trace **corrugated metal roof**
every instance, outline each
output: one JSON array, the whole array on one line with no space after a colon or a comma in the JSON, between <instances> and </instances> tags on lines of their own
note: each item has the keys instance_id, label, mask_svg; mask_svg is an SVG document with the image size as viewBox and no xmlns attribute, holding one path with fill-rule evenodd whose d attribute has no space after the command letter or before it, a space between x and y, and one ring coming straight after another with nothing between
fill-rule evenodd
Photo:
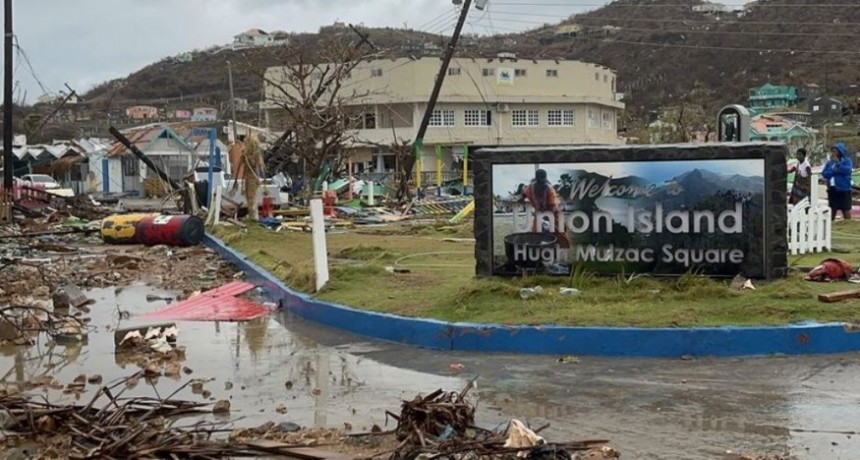
<instances>
[{"instance_id":1,"label":"corrugated metal roof","mask_svg":"<svg viewBox=\"0 0 860 460\"><path fill-rule=\"evenodd\" d=\"M232 282L219 287L170 305L154 312L141 315L140 319L153 320L217 321L245 321L270 314L270 309L251 301L235 297L251 290L256 286L245 282Z\"/></svg>"}]
</instances>

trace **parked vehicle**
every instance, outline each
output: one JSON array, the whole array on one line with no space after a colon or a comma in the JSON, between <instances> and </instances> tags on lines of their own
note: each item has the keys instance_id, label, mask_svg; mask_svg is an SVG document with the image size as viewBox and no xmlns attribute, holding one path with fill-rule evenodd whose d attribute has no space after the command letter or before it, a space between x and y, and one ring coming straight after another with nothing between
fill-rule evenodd
<instances>
[{"instance_id":1,"label":"parked vehicle","mask_svg":"<svg viewBox=\"0 0 860 460\"><path fill-rule=\"evenodd\" d=\"M24 185L38 185L43 187L46 189L57 189L61 187L59 183L55 181L52 177L44 174L30 174L20 177Z\"/></svg>"}]
</instances>

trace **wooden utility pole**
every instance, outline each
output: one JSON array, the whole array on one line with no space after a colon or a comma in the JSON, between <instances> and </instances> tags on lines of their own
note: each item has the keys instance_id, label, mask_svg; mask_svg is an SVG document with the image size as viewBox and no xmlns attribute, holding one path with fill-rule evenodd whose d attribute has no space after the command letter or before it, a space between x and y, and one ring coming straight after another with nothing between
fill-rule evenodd
<instances>
[{"instance_id":1,"label":"wooden utility pole","mask_svg":"<svg viewBox=\"0 0 860 460\"><path fill-rule=\"evenodd\" d=\"M4 117L3 124L4 132L3 143L4 153L3 157L4 179L4 190L0 213L0 218L4 221L11 221L12 213L11 213L13 197L13 115L13 32L12 9L12 0L4 0L4 17L5 23L4 32L5 36L4 49Z\"/></svg>"},{"instance_id":2,"label":"wooden utility pole","mask_svg":"<svg viewBox=\"0 0 860 460\"><path fill-rule=\"evenodd\" d=\"M406 198L407 194L408 181L412 174L413 167L423 151L423 140L431 117L441 90L450 62L453 57L460 36L469 10L473 0L464 0L455 29L449 42L438 73L435 82L431 95L426 108L425 112L414 141L412 155L407 158L405 169L401 182L399 193L401 199Z\"/></svg>"}]
</instances>

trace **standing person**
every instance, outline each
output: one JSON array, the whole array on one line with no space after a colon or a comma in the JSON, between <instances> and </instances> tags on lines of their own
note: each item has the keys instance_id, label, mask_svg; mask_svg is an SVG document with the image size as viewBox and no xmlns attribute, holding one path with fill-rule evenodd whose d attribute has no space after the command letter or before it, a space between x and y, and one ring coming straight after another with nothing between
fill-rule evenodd
<instances>
[{"instance_id":1,"label":"standing person","mask_svg":"<svg viewBox=\"0 0 860 460\"><path fill-rule=\"evenodd\" d=\"M556 235L560 246L564 248L569 247L569 242L566 235L557 231L560 220L562 217L559 197L554 187L549 183L546 171L542 169L538 169L535 173L535 178L525 189L523 193L524 197L531 203L534 213L534 219L532 225L532 231L537 232L543 232L543 223L538 217L539 213L550 212L553 214L556 226L548 231Z\"/></svg>"},{"instance_id":2,"label":"standing person","mask_svg":"<svg viewBox=\"0 0 860 460\"><path fill-rule=\"evenodd\" d=\"M810 195L811 189L811 166L807 158L807 151L803 148L799 148L796 153L797 164L790 168L788 172L794 172L795 174L793 183L789 198L790 204L796 204Z\"/></svg>"},{"instance_id":3,"label":"standing person","mask_svg":"<svg viewBox=\"0 0 860 460\"><path fill-rule=\"evenodd\" d=\"M832 219L835 220L837 211L841 211L844 219L848 221L851 217L852 200L851 197L853 164L848 152L847 148L844 143L836 143L830 150L831 156L826 163L822 171L822 177L828 180L828 202L832 212Z\"/></svg>"}]
</instances>

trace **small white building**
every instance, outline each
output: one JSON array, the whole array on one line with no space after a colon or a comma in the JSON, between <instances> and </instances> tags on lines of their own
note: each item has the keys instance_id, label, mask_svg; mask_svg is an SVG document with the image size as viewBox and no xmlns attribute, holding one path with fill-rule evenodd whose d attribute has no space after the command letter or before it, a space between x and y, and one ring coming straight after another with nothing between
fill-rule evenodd
<instances>
[{"instance_id":1,"label":"small white building","mask_svg":"<svg viewBox=\"0 0 860 460\"><path fill-rule=\"evenodd\" d=\"M698 12L706 14L710 14L725 13L729 11L729 7L721 3L709 2L705 2L701 4L693 6L692 9L694 12Z\"/></svg>"},{"instance_id":2,"label":"small white building","mask_svg":"<svg viewBox=\"0 0 860 460\"><path fill-rule=\"evenodd\" d=\"M218 110L214 108L208 107L201 107L197 108L194 108L192 112L191 121L213 121L217 120L218 114Z\"/></svg>"},{"instance_id":3,"label":"small white building","mask_svg":"<svg viewBox=\"0 0 860 460\"><path fill-rule=\"evenodd\" d=\"M187 142L185 138L166 125L155 124L124 133L131 143L143 152L172 179L179 183L191 169L196 158L196 149ZM106 176L109 186L107 192L111 193L122 192L136 192L142 195L143 191L143 182L148 176L156 174L147 170L148 168L121 143L115 142L106 152L108 172Z\"/></svg>"},{"instance_id":4,"label":"small white building","mask_svg":"<svg viewBox=\"0 0 860 460\"><path fill-rule=\"evenodd\" d=\"M258 47L269 46L275 43L275 36L257 28L254 28L234 36L234 48L239 47Z\"/></svg>"}]
</instances>

